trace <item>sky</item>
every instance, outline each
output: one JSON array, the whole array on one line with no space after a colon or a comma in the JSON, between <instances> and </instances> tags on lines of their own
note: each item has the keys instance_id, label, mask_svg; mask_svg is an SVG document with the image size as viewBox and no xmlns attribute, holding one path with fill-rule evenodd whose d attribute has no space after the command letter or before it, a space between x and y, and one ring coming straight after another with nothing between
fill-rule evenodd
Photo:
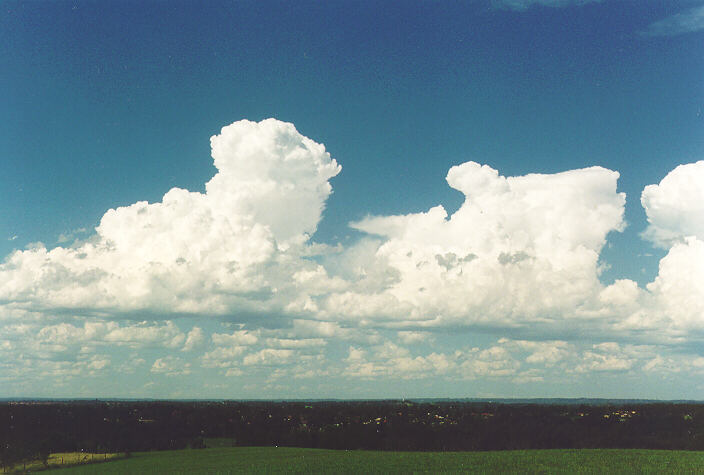
<instances>
[{"instance_id":1,"label":"sky","mask_svg":"<svg viewBox=\"0 0 704 475\"><path fill-rule=\"evenodd\" d=\"M0 9L0 301L0 397L251 398L570 397L704 399L704 0L471 0L464 2L127 1L2 2Z\"/></svg>"}]
</instances>

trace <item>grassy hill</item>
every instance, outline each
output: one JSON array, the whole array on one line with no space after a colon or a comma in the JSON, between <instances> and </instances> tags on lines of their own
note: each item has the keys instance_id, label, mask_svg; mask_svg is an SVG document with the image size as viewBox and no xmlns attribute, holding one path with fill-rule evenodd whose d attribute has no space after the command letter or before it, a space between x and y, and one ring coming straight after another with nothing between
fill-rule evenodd
<instances>
[{"instance_id":1,"label":"grassy hill","mask_svg":"<svg viewBox=\"0 0 704 475\"><path fill-rule=\"evenodd\" d=\"M177 473L404 473L472 472L495 473L694 473L704 471L704 452L636 450L554 450L475 452L389 452L259 447L237 447L189 450L135 453L131 458L48 471L57 474Z\"/></svg>"}]
</instances>

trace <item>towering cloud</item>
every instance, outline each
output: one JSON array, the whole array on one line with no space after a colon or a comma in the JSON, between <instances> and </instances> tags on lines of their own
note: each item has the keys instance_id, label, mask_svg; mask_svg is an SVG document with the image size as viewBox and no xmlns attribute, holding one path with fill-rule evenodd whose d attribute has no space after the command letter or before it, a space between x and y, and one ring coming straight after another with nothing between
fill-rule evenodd
<instances>
[{"instance_id":1,"label":"towering cloud","mask_svg":"<svg viewBox=\"0 0 704 475\"><path fill-rule=\"evenodd\" d=\"M556 320L573 317L586 307L601 289L598 277L598 258L608 232L622 230L625 195L616 191L618 173L597 167L549 175L536 174L519 177L504 177L488 166L470 162L452 168L447 175L449 185L465 194L465 203L449 219L443 207L438 206L424 213L385 217L370 217L351 225L361 231L383 237L383 242L376 250L371 266L383 266L385 275L395 276L375 295L358 294L332 298L331 310L342 304L365 315L386 314L391 318L423 321L429 324L458 324L511 325L523 322ZM364 275L383 272L367 268L362 270Z\"/></svg>"},{"instance_id":2,"label":"towering cloud","mask_svg":"<svg viewBox=\"0 0 704 475\"><path fill-rule=\"evenodd\" d=\"M660 247L668 248L675 242L680 242L686 237L695 237L700 240L704 240L704 160L699 162L678 166L673 170L657 185L649 185L644 188L641 197L641 202L646 212L649 225L644 236Z\"/></svg>"},{"instance_id":3,"label":"towering cloud","mask_svg":"<svg viewBox=\"0 0 704 475\"><path fill-rule=\"evenodd\" d=\"M211 138L212 153L218 173L207 183L204 194L177 188L171 190L157 203L139 202L129 206L110 210L104 215L92 239L76 247L60 247L50 250L40 247L13 253L0 268L0 299L29 307L76 309L103 312L145 310L160 313L227 313L235 309L242 314L296 305L296 296L286 290L295 287L296 273L321 271L316 264L300 259L310 235L315 231L331 188L328 180L338 174L341 168L320 145L299 134L292 124L270 119L258 123L241 121L223 128L220 134Z\"/></svg>"},{"instance_id":4,"label":"towering cloud","mask_svg":"<svg viewBox=\"0 0 704 475\"><path fill-rule=\"evenodd\" d=\"M658 184L646 186L640 198L650 223L643 236L668 251L653 282L644 288L625 278L606 286L600 280L600 254L610 232L623 230L625 195L617 191L618 172L596 167L555 173L507 177L487 165L469 162L450 168L445 181L466 196L462 205L450 216L440 204L426 211L394 216L371 216L350 225L365 235L351 246L326 246L311 242L332 189L329 181L342 169L323 147L298 133L293 125L271 119L256 123L242 120L226 127L210 140L216 173L202 194L174 187L157 203L140 202L106 212L91 238L65 247L36 246L10 254L0 266L0 381L12 380L19 392L51 377L59 388L64 378L101 377L112 371L141 372L152 378L198 378L203 371L229 379L257 375L268 384L283 380L345 377L354 379L397 378L506 379L518 384L638 370L656 375L680 368L698 375L704 363L679 349L703 341L704 323L704 161L676 167ZM477 328L494 334L495 344L467 346ZM224 334L218 324L201 317L224 316L230 326ZM174 320L185 313L193 317L190 322ZM448 329L467 331L447 337Z\"/></svg>"},{"instance_id":5,"label":"towering cloud","mask_svg":"<svg viewBox=\"0 0 704 475\"><path fill-rule=\"evenodd\" d=\"M226 127L210 140L217 172L201 194L174 187L157 203L140 202L106 212L91 239L69 247L35 247L11 254L0 267L0 300L6 308L51 316L57 312L112 318L134 313L167 320L178 315L221 315L249 325L248 329L292 327L306 321L345 329L373 326L405 330L406 338L421 327L485 327L547 332L562 337L567 327L594 334L609 328L660 330L660 335L677 338L690 328L704 328L704 161L677 167L657 185L646 186L641 199L650 223L645 236L669 250L656 279L644 289L631 280L619 280L607 287L600 282L600 253L610 232L623 230L625 195L617 191L618 172L596 167L558 173L505 177L487 165L469 162L450 168L446 183L466 196L463 205L450 216L440 204L424 212L395 216L371 216L350 225L368 236L315 260L309 257L325 247L310 243L332 189L329 181L342 169L323 147L298 133L293 125L271 119L260 122L240 121ZM201 348L208 337L196 326L187 336L179 334L179 343L186 352ZM273 345L277 351L299 349L294 343Z\"/></svg>"},{"instance_id":6,"label":"towering cloud","mask_svg":"<svg viewBox=\"0 0 704 475\"><path fill-rule=\"evenodd\" d=\"M655 298L655 307L643 313L651 317L645 320L650 326L669 329L681 338L686 337L693 329L704 330L704 160L699 162L678 166L673 170L657 185L646 186L642 193L641 202L646 212L649 224L644 236L658 246L669 249L668 254L660 261L658 277L647 287Z\"/></svg>"}]
</instances>

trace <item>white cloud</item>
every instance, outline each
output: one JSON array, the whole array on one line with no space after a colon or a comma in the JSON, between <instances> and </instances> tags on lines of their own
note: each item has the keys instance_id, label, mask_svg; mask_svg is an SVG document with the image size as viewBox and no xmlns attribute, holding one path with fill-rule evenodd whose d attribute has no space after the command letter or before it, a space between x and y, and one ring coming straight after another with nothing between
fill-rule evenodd
<instances>
[{"instance_id":1,"label":"white cloud","mask_svg":"<svg viewBox=\"0 0 704 475\"><path fill-rule=\"evenodd\" d=\"M128 358L124 360L121 365L116 369L120 374L133 374L141 367L146 364L146 360L136 355L133 355Z\"/></svg>"},{"instance_id":2,"label":"white cloud","mask_svg":"<svg viewBox=\"0 0 704 475\"><path fill-rule=\"evenodd\" d=\"M658 330L680 330L680 337L687 337L692 329L704 330L704 241L690 236L682 243L675 244L660 262L658 275L654 281L646 286L654 298L654 306L647 308L647 312L653 314L656 322L660 323ZM663 327L661 322L666 319L667 325Z\"/></svg>"},{"instance_id":3,"label":"white cloud","mask_svg":"<svg viewBox=\"0 0 704 475\"><path fill-rule=\"evenodd\" d=\"M365 357L366 353L362 349L351 346L350 346L348 350L348 357L347 355L346 361L351 362L357 362L362 361Z\"/></svg>"},{"instance_id":4,"label":"white cloud","mask_svg":"<svg viewBox=\"0 0 704 475\"><path fill-rule=\"evenodd\" d=\"M113 343L119 345L125 345L133 347L152 346L171 348L176 348L181 346L185 340L185 336L177 326L170 321L160 324L151 324L144 322L136 325L111 328L104 337L104 341Z\"/></svg>"},{"instance_id":5,"label":"white cloud","mask_svg":"<svg viewBox=\"0 0 704 475\"><path fill-rule=\"evenodd\" d=\"M581 364L576 368L576 372L608 371L624 371L631 370L636 362L636 359L632 357L626 349L620 347L618 343L612 342L608 342L592 346L594 351L585 351L581 358Z\"/></svg>"},{"instance_id":6,"label":"white cloud","mask_svg":"<svg viewBox=\"0 0 704 475\"><path fill-rule=\"evenodd\" d=\"M650 331L651 339L679 342L701 338L700 332L704 329L704 161L677 166L659 184L646 186L643 191L641 201L646 212L649 224L644 236L660 247L668 249L668 253L660 260L658 276L643 291L630 281L617 282L619 288L607 295L609 288L602 293L602 300L612 303L617 302L618 313L624 317L617 327L628 330Z\"/></svg>"},{"instance_id":7,"label":"white cloud","mask_svg":"<svg viewBox=\"0 0 704 475\"><path fill-rule=\"evenodd\" d=\"M407 322L423 325L479 325L500 327L573 318L594 306L600 291L598 258L608 232L623 229L624 195L615 191L618 173L598 167L553 174L504 177L488 166L470 162L452 168L447 175L447 184L465 194L466 202L449 218L442 206L406 216L369 217L351 226L371 235L346 249L335 248L319 263L309 258L312 252L328 252L326 248L307 244L309 236L314 232L331 189L329 181L341 169L322 146L300 135L292 125L269 119L259 123L241 121L226 127L210 141L217 174L207 183L205 195L174 188L157 203L140 202L106 212L92 239L77 247L47 249L41 246L13 253L0 268L0 298L17 307L119 316L123 312L147 311L156 318L185 313L226 315L249 323L274 315L292 322L296 340L304 327L312 338L331 334L353 340L356 327L388 322L402 326ZM199 336L196 329L192 335L174 334L169 345L193 348ZM121 334L138 330L119 329L105 339L117 342L138 336ZM214 334L213 341L218 346L228 337ZM404 339L421 337L408 333Z\"/></svg>"},{"instance_id":8,"label":"white cloud","mask_svg":"<svg viewBox=\"0 0 704 475\"><path fill-rule=\"evenodd\" d=\"M182 351L191 351L202 346L205 341L205 337L203 332L200 327L193 327L188 334Z\"/></svg>"},{"instance_id":9,"label":"white cloud","mask_svg":"<svg viewBox=\"0 0 704 475\"><path fill-rule=\"evenodd\" d=\"M517 374L521 364L514 356L510 350L503 345L504 341L498 341L499 344L483 350L479 351L474 350L460 355L459 372L463 378L468 379L506 377L512 377Z\"/></svg>"},{"instance_id":10,"label":"white cloud","mask_svg":"<svg viewBox=\"0 0 704 475\"><path fill-rule=\"evenodd\" d=\"M648 36L671 36L700 31L704 29L704 6L697 6L684 11L667 17L651 24L644 33Z\"/></svg>"},{"instance_id":11,"label":"white cloud","mask_svg":"<svg viewBox=\"0 0 704 475\"><path fill-rule=\"evenodd\" d=\"M101 339L111 330L116 330L120 327L117 323L93 322L85 322L83 327L77 327L66 323L62 323L41 328L37 334L37 340L46 344L57 344L61 345L79 343Z\"/></svg>"},{"instance_id":12,"label":"white cloud","mask_svg":"<svg viewBox=\"0 0 704 475\"><path fill-rule=\"evenodd\" d=\"M175 188L166 193L160 203L140 202L106 212L91 239L77 247L47 249L41 245L12 253L0 267L0 300L11 301L26 308L69 309L84 312L130 312L145 310L155 313L257 314L286 309L293 312L305 310L308 299L296 290L297 276L314 275L324 278L325 274L320 266L303 257L310 254L305 242L315 231L331 187L328 181L341 170L321 145L299 134L291 124L270 119L257 123L242 120L224 128L211 139L212 153L218 172L207 184L205 194Z\"/></svg>"},{"instance_id":13,"label":"white cloud","mask_svg":"<svg viewBox=\"0 0 704 475\"><path fill-rule=\"evenodd\" d=\"M678 166L666 175L659 184L645 186L641 196L641 203L646 212L649 225L644 236L658 246L666 248L688 236L693 236L700 240L704 240L704 161L697 162Z\"/></svg>"},{"instance_id":14,"label":"white cloud","mask_svg":"<svg viewBox=\"0 0 704 475\"><path fill-rule=\"evenodd\" d=\"M203 367L213 368L211 367L224 368L231 367L237 365L239 362L239 357L245 352L246 348L245 346L229 346L225 347L218 347L204 354L201 360Z\"/></svg>"},{"instance_id":15,"label":"white cloud","mask_svg":"<svg viewBox=\"0 0 704 475\"><path fill-rule=\"evenodd\" d=\"M408 331L399 331L398 336L401 341L406 344L410 344L419 343L426 341L430 338L430 334L428 332Z\"/></svg>"},{"instance_id":16,"label":"white cloud","mask_svg":"<svg viewBox=\"0 0 704 475\"><path fill-rule=\"evenodd\" d=\"M294 319L293 322L293 333L302 337L331 337L340 336L346 332L338 323L334 322L314 321L310 320Z\"/></svg>"},{"instance_id":17,"label":"white cloud","mask_svg":"<svg viewBox=\"0 0 704 475\"><path fill-rule=\"evenodd\" d=\"M180 347L186 338L183 332L171 321L152 323L144 322L119 324L115 322L93 321L85 321L81 327L67 323L50 324L45 326L40 326L36 324L10 325L3 327L3 338L15 338L27 350L33 349L43 352L59 352L77 354L99 346L123 346L135 349L154 348L174 349Z\"/></svg>"},{"instance_id":18,"label":"white cloud","mask_svg":"<svg viewBox=\"0 0 704 475\"><path fill-rule=\"evenodd\" d=\"M155 360L151 368L151 373L164 374L167 376L185 376L191 374L190 364L177 357L168 356L163 358L159 358Z\"/></svg>"},{"instance_id":19,"label":"white cloud","mask_svg":"<svg viewBox=\"0 0 704 475\"><path fill-rule=\"evenodd\" d=\"M474 379L481 377L501 378L515 375L521 364L511 353L511 349L505 345L508 340L500 340L497 345L484 349L459 350L449 353L439 353L435 352L425 355L413 355L409 349L401 347L390 341L383 342L384 344L371 347L369 351L350 346L348 355L345 361L347 365L344 371L345 376L363 379L370 379L381 377L407 379L423 379L447 376L451 378Z\"/></svg>"},{"instance_id":20,"label":"white cloud","mask_svg":"<svg viewBox=\"0 0 704 475\"><path fill-rule=\"evenodd\" d=\"M66 233L62 233L58 236L57 241L59 243L67 243L76 239L77 236L84 235L89 231L85 228L79 228L77 229Z\"/></svg>"},{"instance_id":21,"label":"white cloud","mask_svg":"<svg viewBox=\"0 0 704 475\"><path fill-rule=\"evenodd\" d=\"M522 11L537 5L555 8L559 8L577 5L581 5L602 1L600 0L493 0L492 3L494 7Z\"/></svg>"},{"instance_id":22,"label":"white cloud","mask_svg":"<svg viewBox=\"0 0 704 475\"><path fill-rule=\"evenodd\" d=\"M301 339L283 338L267 338L266 343L267 347L294 349L309 348L320 348L326 345L327 343L324 339L318 338Z\"/></svg>"},{"instance_id":23,"label":"white cloud","mask_svg":"<svg viewBox=\"0 0 704 475\"><path fill-rule=\"evenodd\" d=\"M272 366L290 363L296 354L295 350L287 349L273 349L267 348L252 354L246 355L242 363L246 366Z\"/></svg>"},{"instance_id":24,"label":"white cloud","mask_svg":"<svg viewBox=\"0 0 704 475\"><path fill-rule=\"evenodd\" d=\"M240 331L235 331L231 334L223 334L215 333L210 336L215 345L252 345L258 342L259 338L257 337L258 332L253 332L246 330L238 330Z\"/></svg>"},{"instance_id":25,"label":"white cloud","mask_svg":"<svg viewBox=\"0 0 704 475\"><path fill-rule=\"evenodd\" d=\"M338 174L342 168L327 153L324 146L300 135L292 124L270 119L259 123L240 121L222 129L221 134L211 138L214 162L219 172L206 186L209 195L222 200L220 204L228 212L252 218L254 222L269 227L278 244L286 244L289 240L299 241L316 230L325 202L332 189L328 180Z\"/></svg>"},{"instance_id":26,"label":"white cloud","mask_svg":"<svg viewBox=\"0 0 704 475\"><path fill-rule=\"evenodd\" d=\"M701 342L704 328L704 161L677 167L658 184L645 187L641 199L650 223L644 236L667 250L654 281L643 288L630 279L619 279L607 287L600 282L600 253L610 232L622 230L625 196L617 191L618 173L600 167L506 178L487 165L469 162L450 168L446 183L466 196L463 205L450 216L441 205L422 212L396 216L370 216L350 225L366 235L348 247L310 243L331 189L329 181L340 169L321 146L298 134L292 125L271 120L258 123L243 121L227 127L211 141L218 172L201 194L173 188L157 203L141 202L106 212L93 237L70 248L36 245L10 255L0 268L0 378L77 377L114 370L171 375L193 374L193 365L216 369L208 373L242 377L265 373L272 380L343 375L350 378L454 379L501 379L528 384L568 374L635 372L662 374L667 368L686 367L689 372L701 371L672 353L683 343ZM232 333L213 333L206 321L183 331L170 319L183 314L220 315L242 323ZM499 340L480 349L446 345L445 333L456 328L493 331ZM107 348L132 354L114 367ZM623 343L627 341L661 345L655 349ZM350 349L346 357L338 354L342 347ZM451 341L462 341L460 332Z\"/></svg>"},{"instance_id":27,"label":"white cloud","mask_svg":"<svg viewBox=\"0 0 704 475\"><path fill-rule=\"evenodd\" d=\"M564 360L572 353L573 349L566 341L524 341L518 340L514 341L502 339L498 343L507 343L519 349L530 353L525 359L525 363L548 366L552 366L559 362Z\"/></svg>"},{"instance_id":28,"label":"white cloud","mask_svg":"<svg viewBox=\"0 0 704 475\"><path fill-rule=\"evenodd\" d=\"M526 322L568 318L590 303L602 288L598 278L598 258L608 232L622 230L625 196L615 190L618 173L598 167L547 175L536 174L517 177L504 177L488 166L470 162L452 168L447 175L448 184L466 195L465 203L449 218L442 206L437 206L424 213L384 217L370 217L351 225L356 229L385 238L375 252L375 265L382 269L374 272L395 276L374 292L350 291L331 296L325 308L331 317L336 312L361 319L384 318L411 321L426 321L428 325L458 324L467 325L479 324L502 326Z\"/></svg>"},{"instance_id":29,"label":"white cloud","mask_svg":"<svg viewBox=\"0 0 704 475\"><path fill-rule=\"evenodd\" d=\"M88 370L94 370L98 371L103 369L110 365L110 359L105 357L101 357L97 355L93 355L87 363L86 366Z\"/></svg>"}]
</instances>

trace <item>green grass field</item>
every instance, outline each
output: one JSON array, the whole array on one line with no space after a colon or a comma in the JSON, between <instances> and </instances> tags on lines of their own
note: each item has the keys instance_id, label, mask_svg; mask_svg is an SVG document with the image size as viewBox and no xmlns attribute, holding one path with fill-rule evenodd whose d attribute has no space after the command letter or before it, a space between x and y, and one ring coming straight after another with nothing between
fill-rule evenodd
<instances>
[{"instance_id":1,"label":"green grass field","mask_svg":"<svg viewBox=\"0 0 704 475\"><path fill-rule=\"evenodd\" d=\"M439 473L477 472L482 473L698 473L704 473L704 452L632 450L555 450L476 452L389 452L257 447L237 447L174 451L135 453L131 458L48 471L61 474L174 473Z\"/></svg>"}]
</instances>

